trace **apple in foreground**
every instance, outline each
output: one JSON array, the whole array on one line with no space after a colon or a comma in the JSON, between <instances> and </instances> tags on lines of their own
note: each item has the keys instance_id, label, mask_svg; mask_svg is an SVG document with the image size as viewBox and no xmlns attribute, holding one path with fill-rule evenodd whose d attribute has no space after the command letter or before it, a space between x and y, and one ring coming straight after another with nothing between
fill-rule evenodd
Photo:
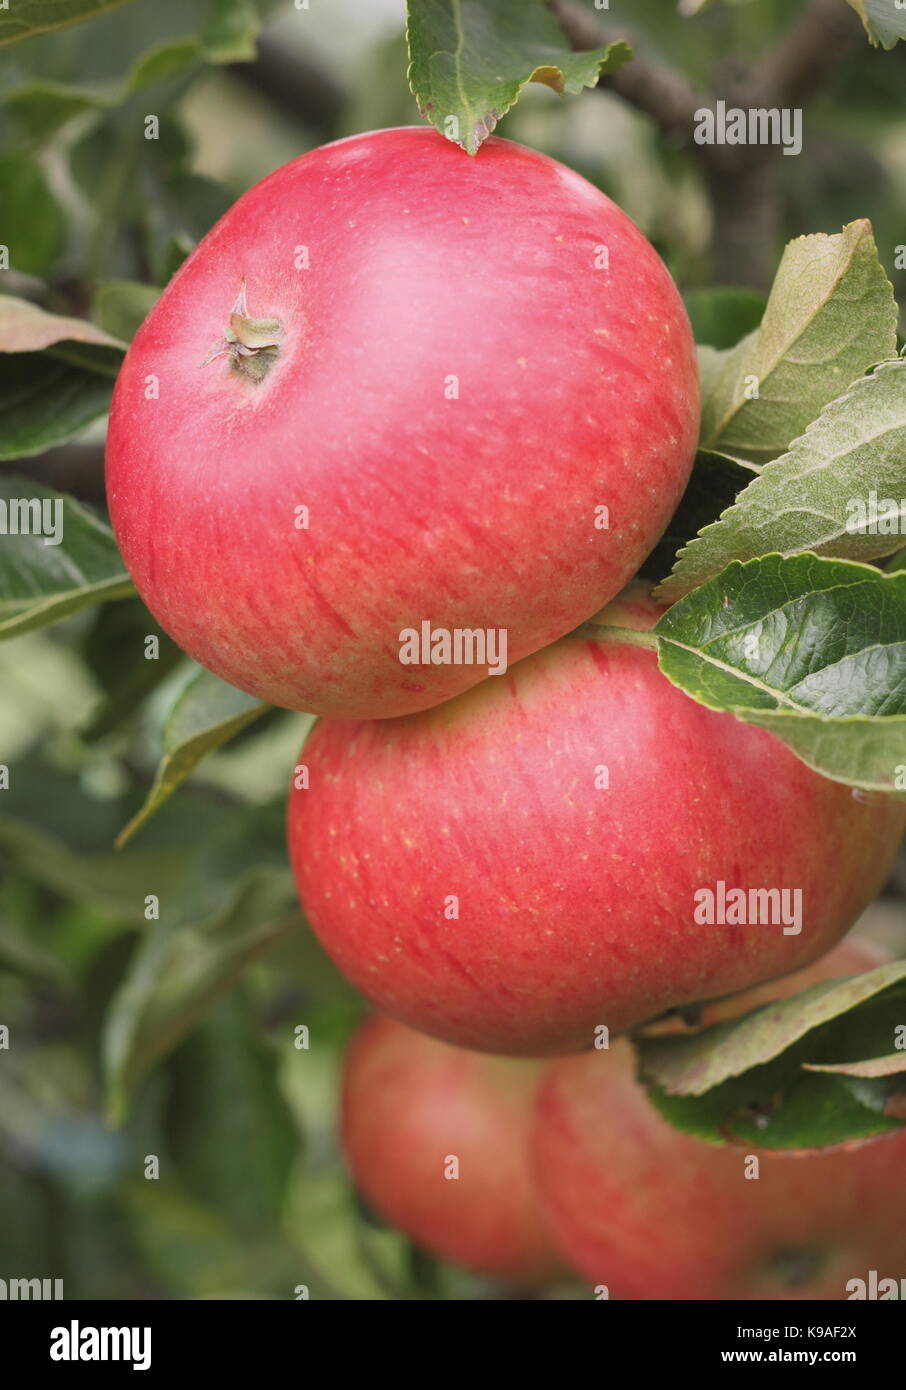
<instances>
[{"instance_id":1,"label":"apple in foreground","mask_svg":"<svg viewBox=\"0 0 906 1390\"><path fill-rule=\"evenodd\" d=\"M622 598L594 627L595 637L572 635L441 707L403 719L382 722L320 721L304 746L288 813L289 849L303 906L317 935L341 969L381 1010L454 1044L499 1054L548 1055L590 1048L601 1025L617 1034L677 1006L720 997L800 968L832 948L882 886L903 835L906 807L891 798L865 799L811 771L771 734L696 704L660 674L655 656L610 627L649 628L660 611L647 598ZM721 886L742 892L749 921L721 907Z\"/></svg>"},{"instance_id":2,"label":"apple in foreground","mask_svg":"<svg viewBox=\"0 0 906 1390\"><path fill-rule=\"evenodd\" d=\"M906 1130L850 1147L801 1154L760 1153L758 1178L745 1177L747 1152L743 1147L714 1147L672 1127L655 1109L634 1074L634 1056L628 1041L617 1039L610 1048L551 1063L539 1093L535 1130L536 1174L552 1232L566 1258L594 1287L604 1286L612 1297L645 1300L847 1299L850 1281L877 1278L899 1281L906 1277ZM871 949L849 941L796 981L799 990L837 974L861 973L883 962Z\"/></svg>"},{"instance_id":3,"label":"apple in foreground","mask_svg":"<svg viewBox=\"0 0 906 1390\"><path fill-rule=\"evenodd\" d=\"M195 659L240 689L281 706L342 717L387 717L430 707L481 681L492 666L526 657L589 617L627 582L663 532L688 480L698 432L698 375L691 329L679 294L655 250L615 203L561 163L510 142L490 138L474 160L432 129L405 128L372 132L325 146L287 164L246 193L203 240L161 295L128 351L115 388L107 445L107 496L118 544L140 594L163 628ZM463 661L446 664L444 644L459 640Z\"/></svg>"},{"instance_id":4,"label":"apple in foreground","mask_svg":"<svg viewBox=\"0 0 906 1390\"><path fill-rule=\"evenodd\" d=\"M550 1246L529 1164L532 1108L542 1068L536 1063L477 1055L430 1039L386 1018L376 1017L366 1022L352 1039L345 1061L342 1098L342 1138L347 1160L361 1190L380 1214L434 1254L479 1272L517 1281L535 1281L547 1277L563 1267Z\"/></svg>"}]
</instances>

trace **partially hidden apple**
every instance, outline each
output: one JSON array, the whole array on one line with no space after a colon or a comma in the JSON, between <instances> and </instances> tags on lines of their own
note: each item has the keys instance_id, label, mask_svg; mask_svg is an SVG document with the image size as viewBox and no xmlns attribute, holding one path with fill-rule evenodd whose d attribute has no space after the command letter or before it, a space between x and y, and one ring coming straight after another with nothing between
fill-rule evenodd
<instances>
[{"instance_id":1,"label":"partially hidden apple","mask_svg":"<svg viewBox=\"0 0 906 1390\"><path fill-rule=\"evenodd\" d=\"M432 129L404 128L366 133L316 150L279 169L244 195L203 240L161 295L127 353L115 390L107 444L107 496L118 544L142 599L176 642L206 667L243 690L282 706L336 716L385 718L433 706L556 639L592 614L628 581L664 530L688 479L699 427L698 376L691 330L676 287L652 246L614 202L561 163L510 142L490 138L474 160Z\"/></svg>"},{"instance_id":2,"label":"partially hidden apple","mask_svg":"<svg viewBox=\"0 0 906 1390\"><path fill-rule=\"evenodd\" d=\"M655 653L632 643L660 611L646 598L623 598L586 635L572 635L441 707L403 719L379 722L320 721L304 747L288 809L289 848L302 903L319 938L343 971L383 1011L452 1043L495 1053L546 1055L590 1048L602 1026L617 1034L677 1006L720 997L800 968L832 948L882 886L903 835L906 808L892 798L864 798L810 770L771 734L695 703L660 674Z\"/></svg>"},{"instance_id":3,"label":"partially hidden apple","mask_svg":"<svg viewBox=\"0 0 906 1390\"><path fill-rule=\"evenodd\" d=\"M590 1284L616 1298L643 1300L844 1300L884 1280L887 1297L898 1296L906 1276L906 1130L852 1146L797 1154L712 1146L672 1127L656 1110L635 1078L633 1052L627 1041L618 1039L609 1048L554 1062L546 1072L536 1108L535 1141L536 1171L551 1229L565 1256ZM871 949L849 940L794 981L799 990L837 974L861 973L884 961ZM740 1010L764 1001L751 996L736 1002Z\"/></svg>"},{"instance_id":4,"label":"partially hidden apple","mask_svg":"<svg viewBox=\"0 0 906 1390\"><path fill-rule=\"evenodd\" d=\"M476 1271L520 1282L538 1281L562 1268L544 1226L530 1163L532 1109L542 1068L538 1063L477 1055L430 1039L387 1018L375 1017L366 1022L352 1039L345 1061L342 1097L342 1136L346 1157L360 1189L380 1214L438 1256Z\"/></svg>"}]
</instances>

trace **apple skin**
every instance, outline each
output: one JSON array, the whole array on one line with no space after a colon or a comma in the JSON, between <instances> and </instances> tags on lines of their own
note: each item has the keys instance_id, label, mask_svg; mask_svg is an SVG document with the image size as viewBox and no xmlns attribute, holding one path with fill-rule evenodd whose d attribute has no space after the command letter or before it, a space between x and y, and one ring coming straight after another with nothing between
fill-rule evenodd
<instances>
[{"instance_id":1,"label":"apple skin","mask_svg":"<svg viewBox=\"0 0 906 1390\"><path fill-rule=\"evenodd\" d=\"M551 1230L566 1259L594 1286L605 1285L612 1297L645 1300L843 1300L847 1282L876 1270L881 1278L906 1278L906 1130L846 1148L795 1154L759 1153L760 1178L744 1178L745 1147L713 1147L673 1128L660 1115L634 1077L634 1056L628 1042L617 1039L610 1048L550 1064L538 1095L534 1140L537 1178ZM773 998L804 989L821 980L876 968L886 957L851 937L814 967L782 983ZM760 991L736 1000L739 1013L763 1003Z\"/></svg>"},{"instance_id":2,"label":"apple skin","mask_svg":"<svg viewBox=\"0 0 906 1390\"><path fill-rule=\"evenodd\" d=\"M544 1065L507 1058L493 1058L457 1049L421 1035L388 1018L372 1017L357 1031L346 1053L342 1094L342 1138L347 1161L359 1187L376 1210L418 1243L445 1259L476 1271L515 1281L537 1282L562 1270L562 1261L554 1253L541 1214L530 1161L533 1102ZM460 1178L446 1179L443 1170L449 1154L459 1158Z\"/></svg>"},{"instance_id":3,"label":"apple skin","mask_svg":"<svg viewBox=\"0 0 906 1390\"><path fill-rule=\"evenodd\" d=\"M401 715L437 704L485 678L487 666L400 664L401 632L425 622L449 629L507 629L510 663L550 643L591 615L627 582L663 532L689 477L699 425L698 373L691 330L678 291L653 248L621 209L579 175L538 152L490 138L475 159L427 127L362 134L318 149L278 170L245 194L205 238L163 292L128 351L115 389L107 445L107 497L118 544L141 597L168 633L199 662L239 688L275 704L327 715L368 718ZM257 384L236 372L227 356L201 365L225 329L244 279L249 315L280 321L279 356ZM609 508L609 529L595 529L598 506ZM295 268L299 247L307 247L309 269ZM609 269L595 268L600 247L608 249Z\"/></svg>"},{"instance_id":4,"label":"apple skin","mask_svg":"<svg viewBox=\"0 0 906 1390\"><path fill-rule=\"evenodd\" d=\"M720 997L803 967L835 945L883 884L906 826L906 808L891 798L863 799L808 769L775 736L690 700L659 672L655 654L619 640L591 640L572 635L439 708L400 720L377 722L320 721L300 754L309 771L309 789L290 791L287 840L302 904L324 947L354 984L385 1013L457 1045L502 1054L537 1056L579 1051L593 1044L598 1024L617 1034L682 1004ZM785 936L780 925L702 926L693 923L694 893L721 880L734 887L803 890L802 934ZM608 614L624 626L649 627L659 611L650 601L622 600ZM609 768L609 791L594 786L598 766ZM459 898L459 919L444 916L449 896Z\"/></svg>"}]
</instances>

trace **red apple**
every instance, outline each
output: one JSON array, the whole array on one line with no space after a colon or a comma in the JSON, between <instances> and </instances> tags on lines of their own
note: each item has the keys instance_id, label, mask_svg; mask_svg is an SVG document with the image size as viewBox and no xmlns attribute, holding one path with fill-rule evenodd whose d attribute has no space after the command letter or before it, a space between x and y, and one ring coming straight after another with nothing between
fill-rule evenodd
<instances>
[{"instance_id":1,"label":"red apple","mask_svg":"<svg viewBox=\"0 0 906 1390\"><path fill-rule=\"evenodd\" d=\"M893 799L866 800L811 771L771 734L694 703L659 673L655 654L619 639L594 640L578 635L563 640L445 705L405 719L379 722L323 721L316 725L302 754L309 786L290 793L289 846L301 899L316 933L342 970L382 1011L457 1045L498 1053L542 1055L581 1050L592 1044L599 1024L616 1034L682 1004L721 996L802 967L834 946L882 885L903 834L906 809ZM737 889L801 893L801 932L758 919L759 903L748 925L696 922L702 891L718 894L720 882ZM650 626L658 610L648 601L614 611L624 625Z\"/></svg>"},{"instance_id":2,"label":"red apple","mask_svg":"<svg viewBox=\"0 0 906 1390\"><path fill-rule=\"evenodd\" d=\"M225 680L278 705L332 715L385 718L433 706L482 680L492 662L467 638L458 664L403 664L403 632L435 632L505 630L509 663L543 647L588 617L621 588L659 538L686 484L698 432L697 370L690 327L678 293L656 252L622 211L576 173L528 148L491 138L474 160L430 129L376 131L320 148L278 170L242 197L192 254L153 308L127 354L115 391L107 448L108 501L117 539L141 597L178 644Z\"/></svg>"},{"instance_id":3,"label":"red apple","mask_svg":"<svg viewBox=\"0 0 906 1390\"><path fill-rule=\"evenodd\" d=\"M605 1286L612 1297L643 1300L772 1299L846 1299L849 1280L868 1280L873 1269L880 1278L906 1279L906 1131L852 1147L799 1155L760 1153L758 1179L745 1177L746 1149L711 1146L673 1128L657 1112L634 1077L634 1058L629 1044L619 1039L610 1048L555 1062L547 1071L536 1109L535 1146L538 1179L551 1227L564 1255L593 1286ZM859 973L881 963L874 951L849 941L795 981L799 990L835 974ZM737 1000L740 1007L763 1001Z\"/></svg>"},{"instance_id":4,"label":"red apple","mask_svg":"<svg viewBox=\"0 0 906 1390\"><path fill-rule=\"evenodd\" d=\"M372 1018L357 1032L347 1053L343 1083L343 1145L357 1184L377 1211L419 1243L445 1259L485 1273L523 1282L544 1278L560 1268L542 1220L530 1164L532 1109L541 1070L539 1064L478 1055L437 1042L386 1018Z\"/></svg>"}]
</instances>

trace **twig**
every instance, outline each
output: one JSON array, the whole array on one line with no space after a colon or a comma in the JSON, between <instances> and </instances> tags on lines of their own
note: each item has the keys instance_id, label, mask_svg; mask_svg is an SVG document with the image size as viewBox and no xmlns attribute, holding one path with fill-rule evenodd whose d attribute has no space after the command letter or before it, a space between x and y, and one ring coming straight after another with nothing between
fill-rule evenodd
<instances>
[{"instance_id":1,"label":"twig","mask_svg":"<svg viewBox=\"0 0 906 1390\"><path fill-rule=\"evenodd\" d=\"M858 17L851 7L838 0L813 0L789 31L782 37L758 69L758 78L766 90L773 93L784 106L799 106L823 86L846 53L865 38Z\"/></svg>"},{"instance_id":2,"label":"twig","mask_svg":"<svg viewBox=\"0 0 906 1390\"><path fill-rule=\"evenodd\" d=\"M696 112L708 101L678 71L666 65L635 56L632 61L616 73L603 75L598 85L603 89L613 91L629 104L652 118L661 130L673 143L684 146L691 144ZM575 50L581 51L602 46L621 39L632 40L626 33L604 30L589 16L569 0L548 0L548 4Z\"/></svg>"}]
</instances>

